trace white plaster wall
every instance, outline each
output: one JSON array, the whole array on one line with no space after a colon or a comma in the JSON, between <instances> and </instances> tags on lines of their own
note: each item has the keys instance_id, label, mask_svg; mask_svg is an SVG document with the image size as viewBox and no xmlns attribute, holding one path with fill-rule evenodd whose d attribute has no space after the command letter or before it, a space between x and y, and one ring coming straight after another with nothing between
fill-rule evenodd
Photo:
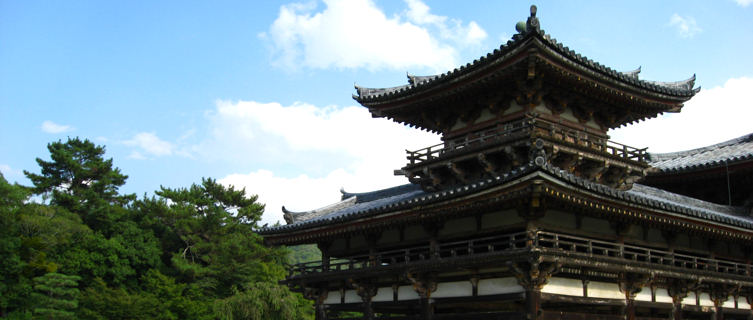
<instances>
[{"instance_id":1,"label":"white plaster wall","mask_svg":"<svg viewBox=\"0 0 753 320\"><path fill-rule=\"evenodd\" d=\"M593 281L588 283L587 290L588 296L591 297L613 299L625 299L625 295L619 290L619 285L612 283L599 282Z\"/></svg>"},{"instance_id":2,"label":"white plaster wall","mask_svg":"<svg viewBox=\"0 0 753 320\"><path fill-rule=\"evenodd\" d=\"M376 294L372 299L372 301L377 302L389 301L393 301L393 292L392 287L380 287L382 288L378 288L378 290Z\"/></svg>"},{"instance_id":3,"label":"white plaster wall","mask_svg":"<svg viewBox=\"0 0 753 320\"><path fill-rule=\"evenodd\" d=\"M712 306L713 308L714 304L713 302L710 298L709 293L705 293L703 292L699 294L699 305L702 306Z\"/></svg>"},{"instance_id":4,"label":"white plaster wall","mask_svg":"<svg viewBox=\"0 0 753 320\"><path fill-rule=\"evenodd\" d=\"M724 302L722 306L725 308L735 308L735 304L734 297L732 296L728 296L727 300Z\"/></svg>"},{"instance_id":5,"label":"white plaster wall","mask_svg":"<svg viewBox=\"0 0 753 320\"><path fill-rule=\"evenodd\" d=\"M480 123L489 120L493 119L497 116L490 112L488 108L484 108L480 114L478 118L475 122L476 123Z\"/></svg>"},{"instance_id":6,"label":"white plaster wall","mask_svg":"<svg viewBox=\"0 0 753 320\"><path fill-rule=\"evenodd\" d=\"M431 295L432 298L457 297L465 297L472 296L472 285L470 281L459 281L457 282L453 282L439 283L436 290Z\"/></svg>"},{"instance_id":7,"label":"white plaster wall","mask_svg":"<svg viewBox=\"0 0 753 320\"><path fill-rule=\"evenodd\" d=\"M363 301L360 296L359 297L355 290L348 290L346 291L345 292L345 303L359 303Z\"/></svg>"},{"instance_id":8,"label":"white plaster wall","mask_svg":"<svg viewBox=\"0 0 753 320\"><path fill-rule=\"evenodd\" d=\"M329 291L328 294L327 298L325 299L324 304L340 304L341 300L341 296L339 291Z\"/></svg>"},{"instance_id":9,"label":"white plaster wall","mask_svg":"<svg viewBox=\"0 0 753 320\"><path fill-rule=\"evenodd\" d=\"M696 305L696 296L695 292L690 292L687 297L684 298L681 303L687 305Z\"/></svg>"},{"instance_id":10,"label":"white plaster wall","mask_svg":"<svg viewBox=\"0 0 753 320\"><path fill-rule=\"evenodd\" d=\"M561 118L577 123L578 123L578 120L574 115L571 109L570 108L566 108L560 115Z\"/></svg>"},{"instance_id":11,"label":"white plaster wall","mask_svg":"<svg viewBox=\"0 0 753 320\"><path fill-rule=\"evenodd\" d=\"M747 302L746 298L742 297L738 297L738 308L740 309L747 310L751 309L751 307L749 303Z\"/></svg>"},{"instance_id":12,"label":"white plaster wall","mask_svg":"<svg viewBox=\"0 0 753 320\"><path fill-rule=\"evenodd\" d=\"M418 294L419 293L416 293L412 286L400 286L398 289L398 299L399 301L410 300L416 300L420 298Z\"/></svg>"},{"instance_id":13,"label":"white plaster wall","mask_svg":"<svg viewBox=\"0 0 753 320\"><path fill-rule=\"evenodd\" d=\"M459 119L457 120L456 120L455 124L451 127L451 131L453 131L457 130L462 129L468 126L469 125Z\"/></svg>"},{"instance_id":14,"label":"white plaster wall","mask_svg":"<svg viewBox=\"0 0 753 320\"><path fill-rule=\"evenodd\" d=\"M641 291L636 294L635 299L637 301L652 301L651 291L650 288L646 287L645 287L641 289Z\"/></svg>"},{"instance_id":15,"label":"white plaster wall","mask_svg":"<svg viewBox=\"0 0 753 320\"><path fill-rule=\"evenodd\" d=\"M513 100L511 103L510 107L506 110L504 111L503 115L506 115L514 113L523 110L523 107L518 104L517 103L517 102Z\"/></svg>"},{"instance_id":16,"label":"white plaster wall","mask_svg":"<svg viewBox=\"0 0 753 320\"><path fill-rule=\"evenodd\" d=\"M537 105L534 108L534 110L540 113L544 113L551 114L551 111L542 103Z\"/></svg>"},{"instance_id":17,"label":"white plaster wall","mask_svg":"<svg viewBox=\"0 0 753 320\"><path fill-rule=\"evenodd\" d=\"M542 292L555 294L575 296L583 296L583 290L582 281L577 279L573 279L552 277L546 285L542 288Z\"/></svg>"},{"instance_id":18,"label":"white plaster wall","mask_svg":"<svg viewBox=\"0 0 753 320\"><path fill-rule=\"evenodd\" d=\"M671 303L673 302L671 297L668 293L668 290L664 288L657 288L656 291L656 302Z\"/></svg>"},{"instance_id":19,"label":"white plaster wall","mask_svg":"<svg viewBox=\"0 0 753 320\"><path fill-rule=\"evenodd\" d=\"M524 288L518 284L516 279L513 277L508 277L504 278L483 279L479 281L478 286L478 295L487 295L502 294L511 293L524 292Z\"/></svg>"}]
</instances>

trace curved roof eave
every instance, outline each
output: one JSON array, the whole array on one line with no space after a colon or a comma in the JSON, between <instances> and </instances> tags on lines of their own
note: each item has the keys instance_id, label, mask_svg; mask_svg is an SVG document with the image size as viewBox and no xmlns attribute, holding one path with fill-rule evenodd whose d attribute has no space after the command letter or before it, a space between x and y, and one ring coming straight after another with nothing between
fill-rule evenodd
<instances>
[{"instance_id":1,"label":"curved roof eave","mask_svg":"<svg viewBox=\"0 0 753 320\"><path fill-rule=\"evenodd\" d=\"M510 57L510 53L516 52L535 42L528 40L535 39L544 46L556 53L563 59L561 62L571 63L592 73L600 75L613 82L618 83L621 87L632 88L637 92L642 92L655 95L664 99L673 99L681 101L686 101L696 94L700 88L693 88L695 81L695 75L685 80L673 82L648 81L639 79L640 67L636 70L625 72L619 72L583 56L560 43L542 30L534 29L522 34L516 34L510 41L484 56L464 65L439 75L423 76L408 75L408 84L394 87L382 88L371 88L356 86L356 94L352 95L355 100L364 105L377 105L397 101L401 99L426 92L493 65L499 64Z\"/></svg>"},{"instance_id":2,"label":"curved roof eave","mask_svg":"<svg viewBox=\"0 0 753 320\"><path fill-rule=\"evenodd\" d=\"M376 215L408 209L418 206L424 206L441 201L455 198L507 184L528 177L532 174L576 188L584 192L590 192L611 199L663 211L696 220L722 224L730 227L753 232L753 219L737 215L738 207L719 205L646 186L640 186L632 190L622 191L577 177L570 173L549 165L541 167L531 164L526 164L506 174L450 189L431 193L418 192L414 193L406 193L406 197L394 196L394 200L361 207L353 206L351 210L330 216L322 215L306 221L300 221L293 224L263 228L259 233L263 235L281 235L287 233L319 228L361 219L365 219Z\"/></svg>"}]
</instances>

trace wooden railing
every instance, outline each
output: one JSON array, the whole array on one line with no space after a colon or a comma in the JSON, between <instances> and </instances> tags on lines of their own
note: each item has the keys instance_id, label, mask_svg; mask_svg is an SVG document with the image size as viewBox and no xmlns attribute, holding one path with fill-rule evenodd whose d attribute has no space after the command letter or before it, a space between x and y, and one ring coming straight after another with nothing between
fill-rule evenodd
<instances>
[{"instance_id":1,"label":"wooden railing","mask_svg":"<svg viewBox=\"0 0 753 320\"><path fill-rule=\"evenodd\" d=\"M678 268L747 276L751 276L751 265L732 261L672 252L668 251L549 232L541 231L533 233L532 239L526 232L520 232L452 242L439 243L434 251L428 244L406 248L378 252L372 255L366 254L334 259L330 259L328 264L319 261L296 264L289 267L289 276L307 274L406 265L417 262L432 260L441 260L512 252L516 250L536 248L547 254L567 253L571 256L579 256L587 258L606 258L613 259L617 262L634 262Z\"/></svg>"},{"instance_id":2,"label":"wooden railing","mask_svg":"<svg viewBox=\"0 0 753 320\"><path fill-rule=\"evenodd\" d=\"M728 274L745 275L751 275L751 265L743 263L677 253L661 250L629 245L596 240L547 232L539 232L534 245L538 247L552 250L584 254L590 257L610 257L639 262L676 267L687 269L710 271Z\"/></svg>"},{"instance_id":3,"label":"wooden railing","mask_svg":"<svg viewBox=\"0 0 753 320\"><path fill-rule=\"evenodd\" d=\"M360 269L371 267L401 265L419 261L425 261L433 259L442 259L510 251L508 250L526 248L526 232L508 234L461 241L440 243L433 253L429 244L396 250L382 251L374 255L367 254L347 257L348 258L331 259L328 266L320 261L309 262L292 265L290 269L291 274L302 274Z\"/></svg>"},{"instance_id":4,"label":"wooden railing","mask_svg":"<svg viewBox=\"0 0 753 320\"><path fill-rule=\"evenodd\" d=\"M499 141L517 134L522 137L530 133L530 119L525 119L495 127L478 133L466 135L460 138L453 139L445 143L439 144L413 151L406 150L408 160L410 165L417 164L426 161L441 157L445 154L457 151L471 146L483 144L494 141Z\"/></svg>"},{"instance_id":5,"label":"wooden railing","mask_svg":"<svg viewBox=\"0 0 753 320\"><path fill-rule=\"evenodd\" d=\"M647 148L640 149L608 140L596 135L539 119L530 117L518 121L502 124L490 129L476 133L469 134L462 137L450 140L444 143L413 151L406 150L409 165L414 165L450 154L472 146L507 140L514 138L522 138L535 132L537 135L547 137L567 143L609 154L616 157L634 161L643 162L647 160Z\"/></svg>"}]
</instances>

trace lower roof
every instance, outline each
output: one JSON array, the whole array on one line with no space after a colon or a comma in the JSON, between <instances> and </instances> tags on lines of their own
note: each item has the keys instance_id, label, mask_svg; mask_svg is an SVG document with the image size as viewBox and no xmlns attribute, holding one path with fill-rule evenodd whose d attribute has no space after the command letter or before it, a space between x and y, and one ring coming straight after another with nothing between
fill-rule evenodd
<instances>
[{"instance_id":1,"label":"lower roof","mask_svg":"<svg viewBox=\"0 0 753 320\"><path fill-rule=\"evenodd\" d=\"M753 132L747 135L709 146L690 150L668 153L649 153L650 164L664 173L680 172L722 166L743 161L753 161Z\"/></svg>"},{"instance_id":2,"label":"lower roof","mask_svg":"<svg viewBox=\"0 0 753 320\"><path fill-rule=\"evenodd\" d=\"M505 174L436 192L425 192L415 185L408 184L386 189L363 193L343 193L343 201L320 209L295 213L285 212L295 217L286 225L269 227L259 230L262 235L281 234L323 226L340 224L357 219L395 211L413 208L441 201L448 200L479 192L520 179L539 177L580 189L592 192L604 197L674 213L679 215L702 220L712 223L753 230L753 218L749 217L746 208L720 205L673 193L644 185L635 184L631 190L623 191L580 178L568 172L547 164L540 166L530 163L519 167Z\"/></svg>"}]
</instances>

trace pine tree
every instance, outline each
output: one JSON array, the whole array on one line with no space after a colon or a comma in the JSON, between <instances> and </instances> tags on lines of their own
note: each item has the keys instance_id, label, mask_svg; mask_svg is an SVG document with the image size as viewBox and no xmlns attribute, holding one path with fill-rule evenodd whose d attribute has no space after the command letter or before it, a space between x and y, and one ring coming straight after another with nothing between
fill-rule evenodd
<instances>
[{"instance_id":1,"label":"pine tree","mask_svg":"<svg viewBox=\"0 0 753 320\"><path fill-rule=\"evenodd\" d=\"M75 319L74 311L78 306L78 297L79 291L77 288L80 277L56 273L48 273L43 276L34 278L35 283L33 297L36 301L33 311L35 318L44 319Z\"/></svg>"},{"instance_id":2,"label":"pine tree","mask_svg":"<svg viewBox=\"0 0 753 320\"><path fill-rule=\"evenodd\" d=\"M105 148L97 145L88 140L81 140L77 138L69 139L65 142L59 141L48 144L47 148L50 152L51 161L47 161L37 158L37 162L42 169L39 175L24 170L25 175L32 181L34 193L49 196L52 204L62 207L81 216L85 223L95 230L107 229L112 219L110 209L114 205L123 205L136 197L132 195L119 195L118 190L125 182L128 176L121 174L119 169L113 167L112 159L104 159Z\"/></svg>"}]
</instances>

